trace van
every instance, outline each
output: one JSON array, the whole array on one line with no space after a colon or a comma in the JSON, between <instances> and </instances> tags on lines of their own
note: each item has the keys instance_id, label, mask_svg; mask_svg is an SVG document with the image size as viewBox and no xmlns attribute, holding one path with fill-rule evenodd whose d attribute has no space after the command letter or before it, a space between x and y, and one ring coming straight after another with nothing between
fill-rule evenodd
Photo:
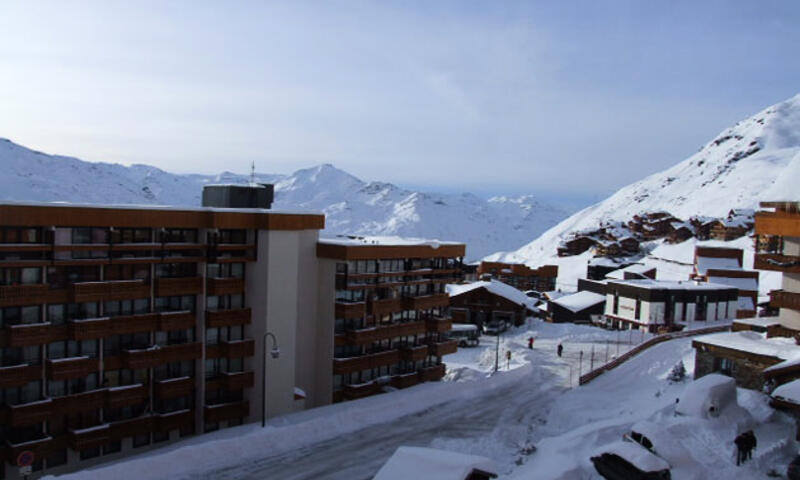
<instances>
[{"instance_id":1,"label":"van","mask_svg":"<svg viewBox=\"0 0 800 480\"><path fill-rule=\"evenodd\" d=\"M479 330L477 326L472 324L463 324L453 323L448 337L455 340L458 340L458 346L461 347L475 346L479 345Z\"/></svg>"},{"instance_id":2,"label":"van","mask_svg":"<svg viewBox=\"0 0 800 480\"><path fill-rule=\"evenodd\" d=\"M507 321L494 319L490 321L483 324L483 333L491 335L498 335L506 331L508 327Z\"/></svg>"}]
</instances>

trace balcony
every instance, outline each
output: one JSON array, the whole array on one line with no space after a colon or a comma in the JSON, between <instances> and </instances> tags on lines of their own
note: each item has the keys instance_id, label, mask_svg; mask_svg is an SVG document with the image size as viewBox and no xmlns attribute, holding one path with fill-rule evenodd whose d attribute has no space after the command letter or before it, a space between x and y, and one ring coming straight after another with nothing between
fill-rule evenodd
<instances>
[{"instance_id":1,"label":"balcony","mask_svg":"<svg viewBox=\"0 0 800 480\"><path fill-rule=\"evenodd\" d=\"M373 342L391 338L416 335L421 334L425 332L425 323L421 322L408 322L356 330L346 332L345 337L347 343L357 345L369 344Z\"/></svg>"},{"instance_id":2,"label":"balcony","mask_svg":"<svg viewBox=\"0 0 800 480\"><path fill-rule=\"evenodd\" d=\"M333 361L333 374L342 374L365 370L398 363L400 360L400 351L396 350L391 350L383 352L348 358L335 358Z\"/></svg>"},{"instance_id":3,"label":"balcony","mask_svg":"<svg viewBox=\"0 0 800 480\"><path fill-rule=\"evenodd\" d=\"M208 278L208 284L207 295L230 295L239 294L244 292L245 284L243 278Z\"/></svg>"},{"instance_id":4,"label":"balcony","mask_svg":"<svg viewBox=\"0 0 800 480\"><path fill-rule=\"evenodd\" d=\"M39 323L35 324L11 325L5 327L5 345L9 347L18 347L47 344L52 340L53 334L50 323Z\"/></svg>"},{"instance_id":5,"label":"balcony","mask_svg":"<svg viewBox=\"0 0 800 480\"><path fill-rule=\"evenodd\" d=\"M99 447L106 444L111 441L111 429L108 423L83 429L74 430L70 430L67 435L68 446L75 451L80 451Z\"/></svg>"},{"instance_id":6,"label":"balcony","mask_svg":"<svg viewBox=\"0 0 800 480\"><path fill-rule=\"evenodd\" d=\"M186 409L168 413L159 413L155 415L155 431L162 433L167 433L174 430L178 430L187 427L191 427L194 422L194 411Z\"/></svg>"},{"instance_id":7,"label":"balcony","mask_svg":"<svg viewBox=\"0 0 800 480\"><path fill-rule=\"evenodd\" d=\"M165 278L155 279L155 296L159 297L163 297L185 295L194 295L202 293L203 289L203 278L199 276L193 277Z\"/></svg>"},{"instance_id":8,"label":"balcony","mask_svg":"<svg viewBox=\"0 0 800 480\"><path fill-rule=\"evenodd\" d=\"M52 447L53 441L52 437L47 436L40 439L14 444L8 441L5 442L6 446L7 462L15 462L19 454L25 451L30 451L34 453L34 461L37 462L43 460L50 452ZM1 462L0 467L4 466Z\"/></svg>"},{"instance_id":9,"label":"balcony","mask_svg":"<svg viewBox=\"0 0 800 480\"><path fill-rule=\"evenodd\" d=\"M430 345L430 354L437 357L441 357L449 354L456 353L458 341L456 340L451 340L443 342L435 343Z\"/></svg>"},{"instance_id":10,"label":"balcony","mask_svg":"<svg viewBox=\"0 0 800 480\"><path fill-rule=\"evenodd\" d=\"M419 383L419 374L416 372L412 372L412 373L397 375L391 377L391 386L395 388L401 389L410 387Z\"/></svg>"},{"instance_id":11,"label":"balcony","mask_svg":"<svg viewBox=\"0 0 800 480\"><path fill-rule=\"evenodd\" d=\"M75 320L68 322L68 335L70 340L78 340L95 339L105 337L111 335L112 328L111 319L107 317L89 319Z\"/></svg>"},{"instance_id":12,"label":"balcony","mask_svg":"<svg viewBox=\"0 0 800 480\"><path fill-rule=\"evenodd\" d=\"M254 372L250 371L244 372L223 372L221 376L223 380L222 384L227 390L232 391L253 387L254 383Z\"/></svg>"},{"instance_id":13,"label":"balcony","mask_svg":"<svg viewBox=\"0 0 800 480\"><path fill-rule=\"evenodd\" d=\"M164 363L170 363L174 362L199 359L202 355L202 344L197 342L192 343L180 344L166 346L161 348Z\"/></svg>"},{"instance_id":14,"label":"balcony","mask_svg":"<svg viewBox=\"0 0 800 480\"><path fill-rule=\"evenodd\" d=\"M23 305L33 305L43 303L42 298L46 296L49 288L47 284L26 284L24 285L16 285L0 286L0 307Z\"/></svg>"},{"instance_id":15,"label":"balcony","mask_svg":"<svg viewBox=\"0 0 800 480\"><path fill-rule=\"evenodd\" d=\"M366 302L357 302L353 303L347 302L335 302L335 318L352 319L359 319L364 317L366 312Z\"/></svg>"},{"instance_id":16,"label":"balcony","mask_svg":"<svg viewBox=\"0 0 800 480\"><path fill-rule=\"evenodd\" d=\"M787 273L800 273L800 257L790 256L777 254L757 253L754 260L754 269L759 270L777 271Z\"/></svg>"},{"instance_id":17,"label":"balcony","mask_svg":"<svg viewBox=\"0 0 800 480\"><path fill-rule=\"evenodd\" d=\"M162 312L158 315L157 328L160 331L164 331L183 330L195 327L195 314L190 311L177 311L173 312Z\"/></svg>"},{"instance_id":18,"label":"balcony","mask_svg":"<svg viewBox=\"0 0 800 480\"><path fill-rule=\"evenodd\" d=\"M235 402L212 405L206 405L204 408L204 419L206 423L217 423L223 421L238 419L246 417L249 415L249 402L245 401L240 402Z\"/></svg>"},{"instance_id":19,"label":"balcony","mask_svg":"<svg viewBox=\"0 0 800 480\"><path fill-rule=\"evenodd\" d=\"M427 381L437 381L444 377L446 370L445 363L437 365L420 369L419 374L420 381L424 382Z\"/></svg>"},{"instance_id":20,"label":"balcony","mask_svg":"<svg viewBox=\"0 0 800 480\"><path fill-rule=\"evenodd\" d=\"M163 399L175 398L190 395L194 390L194 378L190 377L182 377L178 378L168 379L156 382L154 386L154 394L156 398Z\"/></svg>"},{"instance_id":21,"label":"balcony","mask_svg":"<svg viewBox=\"0 0 800 480\"><path fill-rule=\"evenodd\" d=\"M144 314L140 314L112 317L111 320L111 334L128 334L153 331L157 329L158 314L154 313L148 313Z\"/></svg>"},{"instance_id":22,"label":"balcony","mask_svg":"<svg viewBox=\"0 0 800 480\"><path fill-rule=\"evenodd\" d=\"M255 341L251 339L239 340L220 343L222 357L233 358L252 357L254 355L255 345Z\"/></svg>"},{"instance_id":23,"label":"balcony","mask_svg":"<svg viewBox=\"0 0 800 480\"><path fill-rule=\"evenodd\" d=\"M137 405L147 401L149 394L148 390L142 383L133 385L114 387L108 388L105 403L105 407L111 409L115 409L133 405Z\"/></svg>"},{"instance_id":24,"label":"balcony","mask_svg":"<svg viewBox=\"0 0 800 480\"><path fill-rule=\"evenodd\" d=\"M210 310L206 312L206 327L211 328L224 327L240 325L246 325L251 323L252 312L250 308L242 308L244 309L224 310Z\"/></svg>"},{"instance_id":25,"label":"balcony","mask_svg":"<svg viewBox=\"0 0 800 480\"><path fill-rule=\"evenodd\" d=\"M107 395L107 389L99 389L86 392L63 396L53 399L54 405L54 410L59 414L71 414L89 411L98 410L105 406Z\"/></svg>"},{"instance_id":26,"label":"balcony","mask_svg":"<svg viewBox=\"0 0 800 480\"><path fill-rule=\"evenodd\" d=\"M47 377L51 380L64 380L74 378L86 377L88 375L99 370L99 362L97 358L81 357L70 357L72 358L56 359L47 360Z\"/></svg>"},{"instance_id":27,"label":"balcony","mask_svg":"<svg viewBox=\"0 0 800 480\"><path fill-rule=\"evenodd\" d=\"M119 440L123 438L139 435L144 435L148 434L153 430L154 422L154 417L150 415L146 415L135 418L111 423L110 428L111 438L115 440Z\"/></svg>"},{"instance_id":28,"label":"balcony","mask_svg":"<svg viewBox=\"0 0 800 480\"><path fill-rule=\"evenodd\" d=\"M17 405L5 406L6 416L11 427L19 427L41 423L49 419L54 414L53 401L50 399L43 400Z\"/></svg>"},{"instance_id":29,"label":"balcony","mask_svg":"<svg viewBox=\"0 0 800 480\"><path fill-rule=\"evenodd\" d=\"M122 364L123 368L136 369L152 368L162 364L188 360L193 360L202 357L202 344L198 343L181 344L162 346L154 346L146 349L130 350L123 351L122 356Z\"/></svg>"},{"instance_id":30,"label":"balcony","mask_svg":"<svg viewBox=\"0 0 800 480\"><path fill-rule=\"evenodd\" d=\"M428 332L442 333L449 332L452 328L452 318L448 317L432 317L427 319L426 320L426 328Z\"/></svg>"},{"instance_id":31,"label":"balcony","mask_svg":"<svg viewBox=\"0 0 800 480\"><path fill-rule=\"evenodd\" d=\"M96 302L132 299L148 298L150 295L150 286L142 280L118 280L114 281L101 281L73 283L70 289L73 303Z\"/></svg>"},{"instance_id":32,"label":"balcony","mask_svg":"<svg viewBox=\"0 0 800 480\"><path fill-rule=\"evenodd\" d=\"M755 232L759 234L787 236L792 236L796 237L800 236L800 216L795 212L783 210L778 206L772 205L767 206L762 204L763 207L769 208L773 207L776 208L776 212L762 211L757 212L755 216Z\"/></svg>"},{"instance_id":33,"label":"balcony","mask_svg":"<svg viewBox=\"0 0 800 480\"><path fill-rule=\"evenodd\" d=\"M403 310L427 310L432 308L449 306L449 296L446 294L437 294L433 295L412 297L402 297Z\"/></svg>"},{"instance_id":34,"label":"balcony","mask_svg":"<svg viewBox=\"0 0 800 480\"><path fill-rule=\"evenodd\" d=\"M362 398L376 394L381 393L381 386L375 382L369 382L364 384L352 385L343 385L343 394L344 398L350 400Z\"/></svg>"},{"instance_id":35,"label":"balcony","mask_svg":"<svg viewBox=\"0 0 800 480\"><path fill-rule=\"evenodd\" d=\"M777 308L785 308L797 310L800 310L800 293L791 292L782 290L774 290L770 292L770 306Z\"/></svg>"},{"instance_id":36,"label":"balcony","mask_svg":"<svg viewBox=\"0 0 800 480\"><path fill-rule=\"evenodd\" d=\"M23 365L4 367L0 367L0 388L18 387L23 386L32 381L39 380L41 379L41 367L24 364Z\"/></svg>"},{"instance_id":37,"label":"balcony","mask_svg":"<svg viewBox=\"0 0 800 480\"><path fill-rule=\"evenodd\" d=\"M372 300L369 303L369 314L376 316L380 316L400 312L404 309L402 300L399 298L393 298L395 299Z\"/></svg>"},{"instance_id":38,"label":"balcony","mask_svg":"<svg viewBox=\"0 0 800 480\"><path fill-rule=\"evenodd\" d=\"M400 358L405 361L419 361L423 360L428 356L428 352L429 348L428 345L421 345L419 346L407 346L400 349Z\"/></svg>"}]
</instances>

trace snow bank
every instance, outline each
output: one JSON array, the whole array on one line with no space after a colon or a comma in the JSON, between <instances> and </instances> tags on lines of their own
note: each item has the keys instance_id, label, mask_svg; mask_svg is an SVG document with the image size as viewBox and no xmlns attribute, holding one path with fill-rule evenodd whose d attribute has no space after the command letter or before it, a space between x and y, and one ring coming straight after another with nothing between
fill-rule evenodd
<instances>
[{"instance_id":1,"label":"snow bank","mask_svg":"<svg viewBox=\"0 0 800 480\"><path fill-rule=\"evenodd\" d=\"M795 380L778 387L773 391L771 397L800 405L800 380Z\"/></svg>"},{"instance_id":2,"label":"snow bank","mask_svg":"<svg viewBox=\"0 0 800 480\"><path fill-rule=\"evenodd\" d=\"M687 385L674 411L679 414L703 418L717 417L725 408L736 403L736 384L733 378L717 374L709 374Z\"/></svg>"},{"instance_id":3,"label":"snow bank","mask_svg":"<svg viewBox=\"0 0 800 480\"><path fill-rule=\"evenodd\" d=\"M475 470L496 475L498 471L497 466L489 459L481 456L469 455L437 449L417 447L402 446L397 449L387 462L378 472L373 480L423 480L427 479L446 480L465 480Z\"/></svg>"},{"instance_id":4,"label":"snow bank","mask_svg":"<svg viewBox=\"0 0 800 480\"><path fill-rule=\"evenodd\" d=\"M626 460L635 466L640 470L646 472L656 472L670 469L670 465L664 460L650 452L640 445L629 442L622 441L618 441L613 443L606 445L596 451L596 455L600 455L607 453L616 455Z\"/></svg>"}]
</instances>

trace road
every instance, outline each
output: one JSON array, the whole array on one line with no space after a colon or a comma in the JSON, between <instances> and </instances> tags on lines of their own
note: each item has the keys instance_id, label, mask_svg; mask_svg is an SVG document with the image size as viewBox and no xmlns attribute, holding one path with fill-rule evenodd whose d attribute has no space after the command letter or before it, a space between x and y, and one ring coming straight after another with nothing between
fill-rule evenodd
<instances>
[{"instance_id":1,"label":"road","mask_svg":"<svg viewBox=\"0 0 800 480\"><path fill-rule=\"evenodd\" d=\"M533 426L545 421L545 410L564 389L549 369L536 369L518 382L485 391L466 399L458 399L388 422L371 426L337 438L308 445L302 448L281 454L269 455L250 463L222 468L187 477L187 479L278 479L285 480L320 479L339 479L370 480L390 456L401 445L423 446L457 444L461 446L467 445L471 453L487 455L508 464L509 458L500 459L496 456L524 457L523 448L532 443ZM548 363L544 355L534 355L534 359ZM352 408L359 408L355 401Z\"/></svg>"}]
</instances>

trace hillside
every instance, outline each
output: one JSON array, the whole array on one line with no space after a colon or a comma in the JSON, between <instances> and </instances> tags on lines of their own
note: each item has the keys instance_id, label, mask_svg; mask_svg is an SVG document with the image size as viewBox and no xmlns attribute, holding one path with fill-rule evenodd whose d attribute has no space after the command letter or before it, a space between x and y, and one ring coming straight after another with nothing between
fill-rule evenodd
<instances>
[{"instance_id":1,"label":"hillside","mask_svg":"<svg viewBox=\"0 0 800 480\"><path fill-rule=\"evenodd\" d=\"M604 222L627 221L637 214L655 211L666 211L682 219L697 215L724 217L731 208L758 208L759 201L789 199L766 197L773 194L784 197L797 189L786 181L800 176L800 95L767 108L753 116L725 130L701 148L698 152L674 166L621 189L609 198L572 215L530 243L514 251L494 253L487 260L521 262L536 266L547 263L560 263L555 256L557 246L573 232L595 228Z\"/></svg>"},{"instance_id":2,"label":"hillside","mask_svg":"<svg viewBox=\"0 0 800 480\"><path fill-rule=\"evenodd\" d=\"M278 209L319 211L326 214L326 234L395 235L459 241L467 243L467 260L476 260L494 251L514 248L539 235L566 215L563 211L535 200L532 196L498 197L486 200L471 194L450 195L410 191L388 183L363 181L350 174L331 165L327 164L297 171L290 175L256 174L256 181L275 184L276 197L274 207ZM5 173L0 179L0 200L119 204L153 204L183 206L199 206L203 184L219 182L230 183L247 183L250 176L225 172L215 176L173 174L148 165L123 166L118 164L92 163L69 157L49 155L22 147L8 140L0 139L0 161Z\"/></svg>"}]
</instances>

